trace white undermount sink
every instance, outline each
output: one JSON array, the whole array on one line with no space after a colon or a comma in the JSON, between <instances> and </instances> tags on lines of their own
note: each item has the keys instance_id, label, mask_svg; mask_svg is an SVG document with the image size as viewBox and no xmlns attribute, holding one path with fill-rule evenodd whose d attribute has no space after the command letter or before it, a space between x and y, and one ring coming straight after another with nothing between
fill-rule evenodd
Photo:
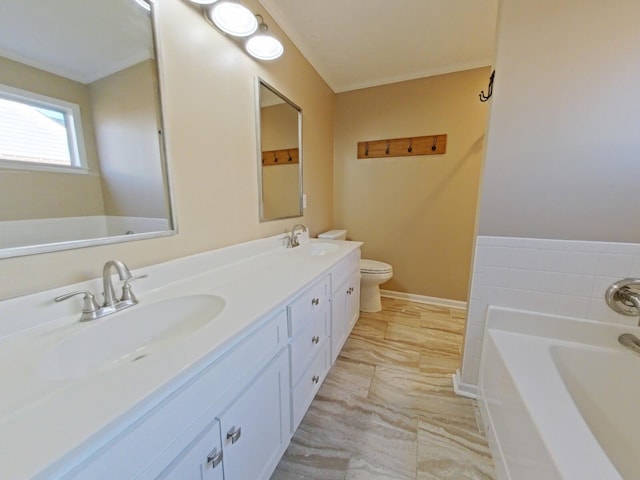
<instances>
[{"instance_id":1,"label":"white undermount sink","mask_svg":"<svg viewBox=\"0 0 640 480\"><path fill-rule=\"evenodd\" d=\"M320 256L328 254L336 251L339 249L339 245L334 243L324 242L309 242L296 249L299 253L310 256Z\"/></svg>"},{"instance_id":2,"label":"white undermount sink","mask_svg":"<svg viewBox=\"0 0 640 480\"><path fill-rule=\"evenodd\" d=\"M81 378L96 373L131 364L175 343L213 321L224 308L226 302L218 296L202 294L183 296L147 304L139 304L122 311L88 323L85 328L60 342L43 354L37 365L38 374L52 380L68 380Z\"/></svg>"}]
</instances>

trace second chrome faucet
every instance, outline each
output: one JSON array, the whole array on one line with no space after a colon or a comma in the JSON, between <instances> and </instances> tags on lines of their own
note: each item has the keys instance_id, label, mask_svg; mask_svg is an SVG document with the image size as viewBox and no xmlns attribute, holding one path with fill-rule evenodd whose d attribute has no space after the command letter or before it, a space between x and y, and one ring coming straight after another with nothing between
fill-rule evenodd
<instances>
[{"instance_id":1,"label":"second chrome faucet","mask_svg":"<svg viewBox=\"0 0 640 480\"><path fill-rule=\"evenodd\" d=\"M94 296L90 291L78 291L59 296L54 299L57 303L78 295L84 295L83 300L84 302L80 321L87 321L94 320L139 303L131 289L131 281L148 276L146 275L133 276L125 263L119 260L109 260L104 264L102 277L103 283L104 304L99 305ZM120 280L124 282L122 286L122 292L119 300L116 296L115 290L112 279L112 270L115 269L118 275Z\"/></svg>"},{"instance_id":2,"label":"second chrome faucet","mask_svg":"<svg viewBox=\"0 0 640 480\"><path fill-rule=\"evenodd\" d=\"M300 246L299 237L300 233L306 232L307 228L301 224L296 224L292 229L291 234L285 237L287 245L286 244L287 248L292 248ZM295 232L299 229L302 231L298 233Z\"/></svg>"}]
</instances>

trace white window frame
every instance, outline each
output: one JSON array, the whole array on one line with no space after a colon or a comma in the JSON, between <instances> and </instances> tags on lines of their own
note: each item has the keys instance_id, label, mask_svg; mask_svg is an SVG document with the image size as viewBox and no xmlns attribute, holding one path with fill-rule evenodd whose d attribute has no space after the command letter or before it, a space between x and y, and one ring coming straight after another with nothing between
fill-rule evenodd
<instances>
[{"instance_id":1,"label":"white window frame","mask_svg":"<svg viewBox=\"0 0 640 480\"><path fill-rule=\"evenodd\" d=\"M80 108L78 104L2 84L0 84L0 98L15 101L37 107L61 111L64 115L71 162L71 166L35 162L0 159L0 169L10 169L81 174L89 173Z\"/></svg>"}]
</instances>

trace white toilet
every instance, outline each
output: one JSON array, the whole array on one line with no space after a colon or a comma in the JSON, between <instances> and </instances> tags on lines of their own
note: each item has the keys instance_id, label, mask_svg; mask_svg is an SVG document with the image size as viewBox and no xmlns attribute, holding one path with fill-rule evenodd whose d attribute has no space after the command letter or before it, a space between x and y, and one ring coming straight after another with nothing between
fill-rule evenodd
<instances>
[{"instance_id":1,"label":"white toilet","mask_svg":"<svg viewBox=\"0 0 640 480\"><path fill-rule=\"evenodd\" d=\"M361 282L360 301L360 310L363 312L377 312L382 310L379 285L386 282L392 278L393 274L392 266L386 263L378 261L365 259L360 259ZM318 238L336 240L346 240L347 230L332 230L318 235Z\"/></svg>"}]
</instances>

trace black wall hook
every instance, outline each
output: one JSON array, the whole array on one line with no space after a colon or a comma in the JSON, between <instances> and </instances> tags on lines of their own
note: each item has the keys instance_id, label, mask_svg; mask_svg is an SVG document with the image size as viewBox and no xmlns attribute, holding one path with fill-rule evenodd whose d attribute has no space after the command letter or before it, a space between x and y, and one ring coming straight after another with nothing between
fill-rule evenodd
<instances>
[{"instance_id":1,"label":"black wall hook","mask_svg":"<svg viewBox=\"0 0 640 480\"><path fill-rule=\"evenodd\" d=\"M412 145L413 141L413 140L411 137L408 148L408 153L412 153L413 149Z\"/></svg>"},{"instance_id":2,"label":"black wall hook","mask_svg":"<svg viewBox=\"0 0 640 480\"><path fill-rule=\"evenodd\" d=\"M494 69L490 77L487 96L484 94L484 90L483 89L479 95L479 97L481 102L485 102L489 100L493 93L493 86L495 75L495 71Z\"/></svg>"}]
</instances>

